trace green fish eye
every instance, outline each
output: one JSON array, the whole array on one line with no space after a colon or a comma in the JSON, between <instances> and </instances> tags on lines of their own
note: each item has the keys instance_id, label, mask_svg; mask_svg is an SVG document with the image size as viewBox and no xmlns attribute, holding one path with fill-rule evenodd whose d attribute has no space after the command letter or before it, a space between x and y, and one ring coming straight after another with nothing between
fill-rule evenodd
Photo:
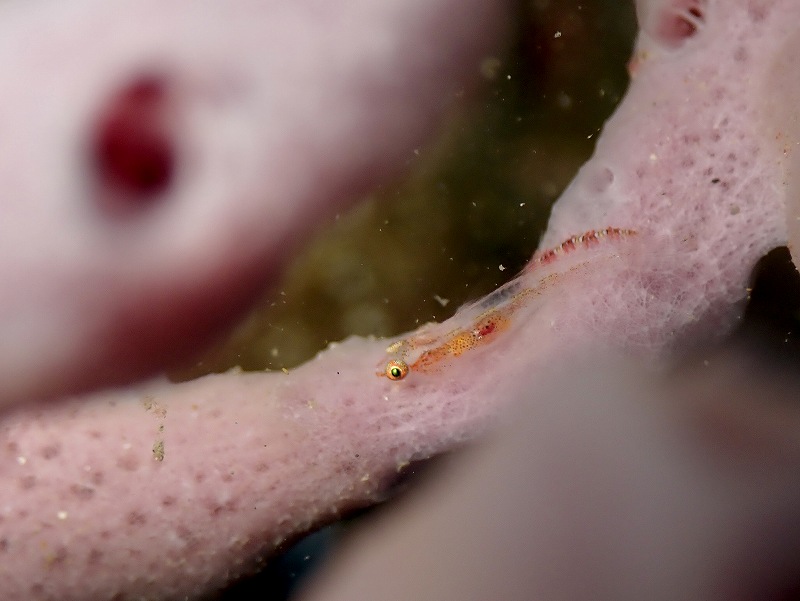
<instances>
[{"instance_id":1,"label":"green fish eye","mask_svg":"<svg viewBox=\"0 0 800 601\"><path fill-rule=\"evenodd\" d=\"M407 374L409 369L407 364L405 362L397 360L392 360L386 365L385 373L388 378L392 380L402 380Z\"/></svg>"}]
</instances>

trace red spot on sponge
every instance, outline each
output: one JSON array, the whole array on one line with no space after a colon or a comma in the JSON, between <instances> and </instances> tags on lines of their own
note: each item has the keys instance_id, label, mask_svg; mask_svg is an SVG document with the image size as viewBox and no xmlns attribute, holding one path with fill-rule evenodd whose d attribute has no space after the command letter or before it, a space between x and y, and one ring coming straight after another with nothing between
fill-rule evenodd
<instances>
[{"instance_id":1,"label":"red spot on sponge","mask_svg":"<svg viewBox=\"0 0 800 601\"><path fill-rule=\"evenodd\" d=\"M146 204L168 190L173 180L176 162L170 106L167 87L162 79L154 76L146 76L138 79L119 93L100 116L93 144L93 159L104 199L118 206Z\"/></svg>"}]
</instances>

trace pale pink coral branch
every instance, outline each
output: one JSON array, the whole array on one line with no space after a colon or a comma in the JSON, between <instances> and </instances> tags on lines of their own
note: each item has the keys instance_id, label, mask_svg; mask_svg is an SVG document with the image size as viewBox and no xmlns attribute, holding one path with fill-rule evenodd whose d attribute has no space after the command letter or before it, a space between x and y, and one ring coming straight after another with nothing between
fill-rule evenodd
<instances>
[{"instance_id":1,"label":"pale pink coral branch","mask_svg":"<svg viewBox=\"0 0 800 601\"><path fill-rule=\"evenodd\" d=\"M20 408L4 416L1 507L0 588L8 599L184 596L215 589L287 538L349 507L375 500L404 463L451 448L482 433L508 399L507 387L568 364L575 352L621 350L661 358L684 345L722 335L737 321L751 268L764 252L785 241L783 150L765 114L767 75L794 30L800 8L793 0L723 2L708 0L691 20L703 27L661 27L661 8L673 13L669 3L652 3L637 49L634 81L624 102L607 125L596 152L555 207L544 245L550 247L577 233L611 227L635 229L637 236L572 257L569 270L560 259L548 265L549 282L515 318L514 326L494 342L444 362L442 370L394 381L374 375L386 359L386 343L350 339L289 374L227 374L180 385L158 385L53 405Z\"/></svg>"}]
</instances>

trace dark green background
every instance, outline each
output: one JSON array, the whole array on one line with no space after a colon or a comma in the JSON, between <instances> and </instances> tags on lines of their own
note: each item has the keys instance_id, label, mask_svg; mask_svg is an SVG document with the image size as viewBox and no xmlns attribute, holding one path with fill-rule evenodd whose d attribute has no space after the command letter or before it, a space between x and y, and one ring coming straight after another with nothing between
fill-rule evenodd
<instances>
[{"instance_id":1,"label":"dark green background","mask_svg":"<svg viewBox=\"0 0 800 601\"><path fill-rule=\"evenodd\" d=\"M378 191L325 228L288 270L284 280L234 332L229 340L174 377L184 378L240 366L246 370L279 369L302 363L328 344L353 334L384 336L410 330L422 323L449 317L464 301L482 296L516 274L532 254L546 225L549 208L591 152L600 130L627 87L626 65L633 44L635 25L632 2L579 2L567 0L533 0L518 7L515 32L505 54L489 55L476 68L485 82L477 93L457 103L437 136L417 154L406 178Z\"/></svg>"}]
</instances>

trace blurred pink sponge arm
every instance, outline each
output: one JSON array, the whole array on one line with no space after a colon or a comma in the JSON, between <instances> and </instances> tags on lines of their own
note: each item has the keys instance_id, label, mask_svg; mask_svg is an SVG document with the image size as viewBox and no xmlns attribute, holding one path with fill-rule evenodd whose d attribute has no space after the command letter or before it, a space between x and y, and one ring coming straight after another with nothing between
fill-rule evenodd
<instances>
[{"instance_id":1,"label":"blurred pink sponge arm","mask_svg":"<svg viewBox=\"0 0 800 601\"><path fill-rule=\"evenodd\" d=\"M6 156L0 163L3 198L0 226L0 402L70 393L104 384L119 384L164 369L165 364L197 351L235 318L276 274L311 229L371 187L404 169L418 144L430 136L445 108L479 77L479 65L504 23L503 3L434 1L224 2L75 0L71 2L3 3L0 7L0 120Z\"/></svg>"},{"instance_id":2,"label":"blurred pink sponge arm","mask_svg":"<svg viewBox=\"0 0 800 601\"><path fill-rule=\"evenodd\" d=\"M714 357L700 372L685 370L664 379L643 376L631 366L593 359L579 364L580 374L537 375L509 391L516 408L484 447L461 456L415 497L370 521L302 598L306 601L344 601L353 599L466 601L551 599L636 601L640 600L794 598L786 592L797 590L797 554L800 549L800 415L795 404L797 379L760 372L740 356Z\"/></svg>"}]
</instances>

